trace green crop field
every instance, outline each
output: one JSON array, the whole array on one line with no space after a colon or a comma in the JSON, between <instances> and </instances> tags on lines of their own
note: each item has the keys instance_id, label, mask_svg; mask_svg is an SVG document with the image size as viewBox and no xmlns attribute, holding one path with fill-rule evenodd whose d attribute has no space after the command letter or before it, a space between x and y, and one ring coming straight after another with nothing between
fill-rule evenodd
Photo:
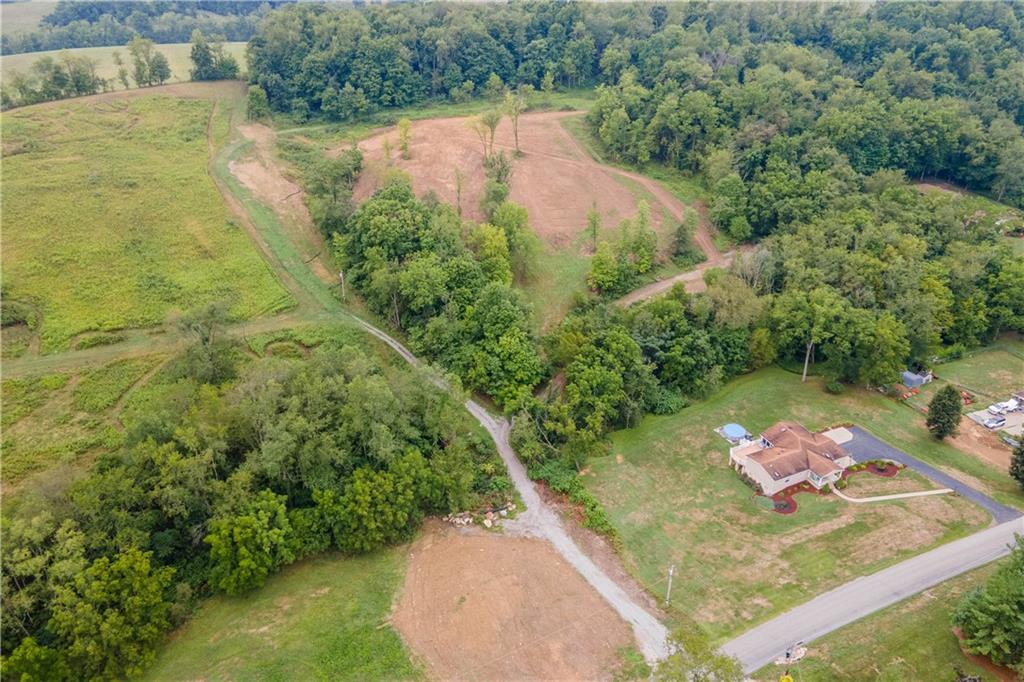
<instances>
[{"instance_id":1,"label":"green crop field","mask_svg":"<svg viewBox=\"0 0 1024 682\"><path fill-rule=\"evenodd\" d=\"M410 660L405 647L388 621L392 600L404 572L406 547L398 547L351 559L329 554L306 560L272 577L263 588L250 594L234 598L220 596L208 600L184 627L172 634L146 678L152 680L313 680L422 679L422 672Z\"/></svg>"},{"instance_id":2,"label":"green crop field","mask_svg":"<svg viewBox=\"0 0 1024 682\"><path fill-rule=\"evenodd\" d=\"M990 565L941 584L920 594L838 630L810 644L807 657L791 667L791 674L801 682L825 682L837 680L953 680L956 667L987 681L993 680L990 674L970 662L963 654L951 629L951 615L958 601L964 593L981 584L995 569L997 565ZM770 664L756 673L754 678L765 682L773 682L781 676L782 669Z\"/></svg>"},{"instance_id":3,"label":"green crop field","mask_svg":"<svg viewBox=\"0 0 1024 682\"><path fill-rule=\"evenodd\" d=\"M119 52L131 74L130 56L125 46L118 47L100 47L78 48L66 50L69 54L89 57L96 63L97 75L112 82L111 87L116 90L123 89L123 85L118 79L118 68L114 61L114 52ZM156 49L167 57L172 75L169 82L180 82L189 81L192 64L190 58L191 43L186 43L157 44ZM50 51L26 53L4 56L0 60L0 71L4 80L9 79L15 72L24 73L28 72L34 62L43 56L58 57L62 51ZM235 56L244 74L245 68L245 49L246 43L242 42L225 43L225 51Z\"/></svg>"},{"instance_id":4,"label":"green crop field","mask_svg":"<svg viewBox=\"0 0 1024 682\"><path fill-rule=\"evenodd\" d=\"M226 208L207 172L208 145L221 142L227 133L228 101L150 96L119 98L103 96L80 101L67 101L15 110L2 114L5 235L3 257L5 301L16 301L31 311L27 319L40 335L42 353L66 349L78 333L157 326L176 313L214 301L230 301L232 318L243 319L288 308L293 303ZM223 89L236 97L238 87Z\"/></svg>"},{"instance_id":5,"label":"green crop field","mask_svg":"<svg viewBox=\"0 0 1024 682\"><path fill-rule=\"evenodd\" d=\"M716 638L725 638L839 584L988 525L989 515L960 498L943 496L868 505L852 505L832 496L797 495L797 513L787 516L759 509L751 491L728 465L728 444L712 430L728 422L739 422L754 434L782 419L793 419L814 430L849 421L869 428L875 435L939 467L960 470L1003 502L1024 508L1024 495L1006 474L930 437L918 412L878 394L852 388L838 397L825 393L818 378L802 384L798 376L775 367L738 378L713 396L674 415L648 417L636 428L615 433L609 456L593 459L583 481L598 497L621 536L626 567L654 594L663 594L666 570L674 563L677 569L670 617L697 620ZM890 482L892 486L930 485L905 473ZM889 480L871 481L871 495L884 493Z\"/></svg>"}]
</instances>

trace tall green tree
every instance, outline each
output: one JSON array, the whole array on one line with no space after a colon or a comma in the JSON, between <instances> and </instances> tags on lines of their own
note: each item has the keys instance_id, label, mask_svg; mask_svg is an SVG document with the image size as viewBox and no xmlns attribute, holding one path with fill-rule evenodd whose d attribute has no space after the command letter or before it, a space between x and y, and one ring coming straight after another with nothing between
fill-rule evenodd
<instances>
[{"instance_id":1,"label":"tall green tree","mask_svg":"<svg viewBox=\"0 0 1024 682\"><path fill-rule=\"evenodd\" d=\"M969 651L986 657L997 665L1007 666L1019 671L1024 667L1024 536L1016 535L1016 544L1009 556L986 582L984 586L969 593L962 599L953 615L953 622L963 631L966 647Z\"/></svg>"},{"instance_id":2,"label":"tall green tree","mask_svg":"<svg viewBox=\"0 0 1024 682\"><path fill-rule=\"evenodd\" d=\"M1020 486L1024 491L1024 440L1016 445L1011 456L1011 460L1009 470L1010 475Z\"/></svg>"},{"instance_id":3,"label":"tall green tree","mask_svg":"<svg viewBox=\"0 0 1024 682\"><path fill-rule=\"evenodd\" d=\"M929 430L936 438L941 439L957 433L962 414L962 400L958 390L953 385L947 384L940 389L929 403L926 423Z\"/></svg>"},{"instance_id":4,"label":"tall green tree","mask_svg":"<svg viewBox=\"0 0 1024 682\"><path fill-rule=\"evenodd\" d=\"M216 518L210 522L210 532L204 540L210 547L211 568L210 582L217 589L230 594L235 594L261 586L270 573L293 560L290 526L283 497L264 489L234 513Z\"/></svg>"},{"instance_id":5,"label":"tall green tree","mask_svg":"<svg viewBox=\"0 0 1024 682\"><path fill-rule=\"evenodd\" d=\"M69 585L58 588L49 627L56 637L70 667L85 679L112 679L139 675L155 659L155 650L170 626L170 601L165 597L174 571L169 568L158 568L151 563L152 555L131 547L112 558L99 557Z\"/></svg>"}]
</instances>

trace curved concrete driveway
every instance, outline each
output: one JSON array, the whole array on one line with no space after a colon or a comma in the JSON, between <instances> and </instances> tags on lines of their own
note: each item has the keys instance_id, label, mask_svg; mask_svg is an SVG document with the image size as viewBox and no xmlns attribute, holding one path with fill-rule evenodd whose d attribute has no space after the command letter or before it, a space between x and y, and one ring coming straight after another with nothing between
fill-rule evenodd
<instances>
[{"instance_id":1,"label":"curved concrete driveway","mask_svg":"<svg viewBox=\"0 0 1024 682\"><path fill-rule=\"evenodd\" d=\"M849 429L853 438L841 446L859 462L875 459L889 459L904 465L925 476L943 487L950 488L958 494L974 502L991 513L996 523L1003 523L1020 517L1022 512L998 503L990 497L928 464L890 445L857 425Z\"/></svg>"}]
</instances>

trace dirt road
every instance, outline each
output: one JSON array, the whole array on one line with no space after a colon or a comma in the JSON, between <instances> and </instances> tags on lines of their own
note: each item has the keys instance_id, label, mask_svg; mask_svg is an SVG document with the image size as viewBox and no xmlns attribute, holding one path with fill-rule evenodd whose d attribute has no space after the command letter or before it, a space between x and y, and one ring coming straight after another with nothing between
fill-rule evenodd
<instances>
[{"instance_id":1,"label":"dirt road","mask_svg":"<svg viewBox=\"0 0 1024 682\"><path fill-rule=\"evenodd\" d=\"M557 513L542 500L512 448L508 439L510 426L505 419L493 416L479 403L470 399L465 401L465 407L490 434L520 496L528 509L514 521L505 525L515 533L547 539L559 554L579 573L632 629L640 651L651 662L663 659L668 654L667 631L660 621L637 603L583 552L570 537ZM347 317L362 329L387 345L413 367L423 367L423 363L402 344L382 330L353 314L339 305L330 305L329 312ZM326 288L326 283L316 279L305 279L302 286ZM295 219L277 206L270 206L282 220ZM433 381L442 388L449 388L439 376ZM264 163L274 163L272 158L263 158ZM291 230L284 229L292 237ZM240 200L236 205L245 205Z\"/></svg>"}]
</instances>

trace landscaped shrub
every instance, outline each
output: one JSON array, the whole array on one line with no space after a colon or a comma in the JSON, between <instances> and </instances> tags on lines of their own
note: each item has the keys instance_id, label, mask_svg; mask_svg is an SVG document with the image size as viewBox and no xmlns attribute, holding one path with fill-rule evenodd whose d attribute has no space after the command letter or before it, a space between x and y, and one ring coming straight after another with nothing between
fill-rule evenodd
<instances>
[{"instance_id":1,"label":"landscaped shrub","mask_svg":"<svg viewBox=\"0 0 1024 682\"><path fill-rule=\"evenodd\" d=\"M843 383L836 380L832 380L825 385L825 389L828 393L837 395L843 393L845 387Z\"/></svg>"}]
</instances>

